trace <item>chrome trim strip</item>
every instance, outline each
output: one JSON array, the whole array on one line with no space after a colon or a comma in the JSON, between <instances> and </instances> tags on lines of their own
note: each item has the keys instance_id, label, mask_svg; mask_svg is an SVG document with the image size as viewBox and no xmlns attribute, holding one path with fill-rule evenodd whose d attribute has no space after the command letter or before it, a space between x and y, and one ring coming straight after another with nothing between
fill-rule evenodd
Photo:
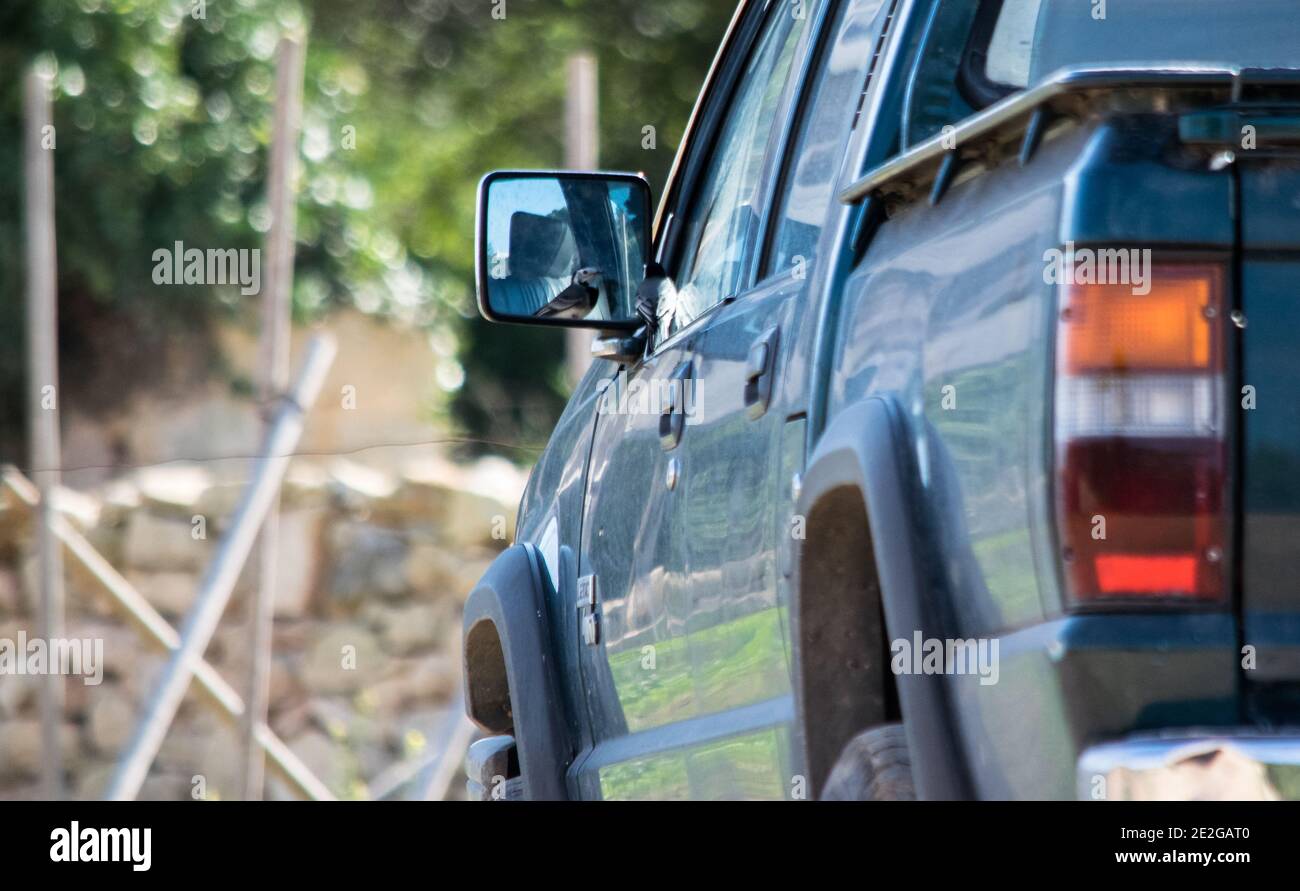
<instances>
[{"instance_id":1,"label":"chrome trim strip","mask_svg":"<svg viewBox=\"0 0 1300 891\"><path fill-rule=\"evenodd\" d=\"M1099 90L1106 91L1120 90L1145 91L1173 88L1227 88L1235 93L1239 90L1243 72L1252 76L1255 72L1237 67L1191 66L1178 68L1160 67L1105 68L1086 66L1074 66L1061 69L1030 89L1009 96L957 124L949 134L938 134L881 164L841 191L838 199L845 204L857 203L887 183L928 163L937 163L949 150L944 143L960 145L982 137L1019 118L1029 116L1042 105L1061 96ZM1260 73L1272 78L1271 83L1300 84L1300 69L1275 69Z\"/></svg>"}]
</instances>

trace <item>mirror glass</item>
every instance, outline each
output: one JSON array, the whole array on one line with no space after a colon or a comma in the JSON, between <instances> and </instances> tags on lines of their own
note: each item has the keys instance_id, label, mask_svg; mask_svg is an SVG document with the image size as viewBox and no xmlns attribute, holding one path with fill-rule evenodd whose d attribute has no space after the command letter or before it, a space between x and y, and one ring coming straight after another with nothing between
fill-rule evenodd
<instances>
[{"instance_id":1,"label":"mirror glass","mask_svg":"<svg viewBox=\"0 0 1300 891\"><path fill-rule=\"evenodd\" d=\"M505 320L597 323L623 323L635 320L635 291L643 276L649 235L649 191L643 179L629 175L563 174L497 174L485 181L481 207L480 301L486 301L487 316Z\"/></svg>"}]
</instances>

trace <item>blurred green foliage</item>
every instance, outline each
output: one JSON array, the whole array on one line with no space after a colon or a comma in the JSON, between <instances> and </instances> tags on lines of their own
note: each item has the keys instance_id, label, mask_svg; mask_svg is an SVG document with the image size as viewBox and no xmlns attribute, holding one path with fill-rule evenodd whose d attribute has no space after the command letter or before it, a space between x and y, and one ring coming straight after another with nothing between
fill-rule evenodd
<instances>
[{"instance_id":1,"label":"blurred green foliage","mask_svg":"<svg viewBox=\"0 0 1300 891\"><path fill-rule=\"evenodd\" d=\"M259 248L268 222L264 195L276 42L283 33L308 34L294 307L301 320L345 304L425 328L440 359L438 377L454 422L467 434L518 443L542 443L564 400L561 333L481 323L473 305L473 225L476 182L489 168L561 166L566 57L579 49L594 52L600 64L602 168L643 171L660 188L695 97L734 6L730 0L48 0L6 0L0 12L0 173L0 297L0 423L10 452L23 410L22 72L34 63L54 80L57 145L55 156L62 364L65 385L101 375L123 375L122 396L130 391L124 356L139 377L153 356L178 339L201 349L212 320L248 307L236 288L170 288L152 284L152 253L179 240L197 247ZM645 148L646 127L655 127L655 148Z\"/></svg>"}]
</instances>

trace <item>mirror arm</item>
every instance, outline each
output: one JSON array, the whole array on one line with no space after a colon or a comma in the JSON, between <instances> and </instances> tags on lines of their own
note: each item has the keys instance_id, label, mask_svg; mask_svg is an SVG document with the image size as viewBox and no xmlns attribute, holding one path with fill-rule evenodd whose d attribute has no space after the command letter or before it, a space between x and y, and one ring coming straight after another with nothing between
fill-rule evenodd
<instances>
[{"instance_id":1,"label":"mirror arm","mask_svg":"<svg viewBox=\"0 0 1300 891\"><path fill-rule=\"evenodd\" d=\"M631 364L637 361L644 355L647 342L648 328L643 326L630 335L620 332L602 332L593 340L591 352L593 358L610 360L620 364Z\"/></svg>"}]
</instances>

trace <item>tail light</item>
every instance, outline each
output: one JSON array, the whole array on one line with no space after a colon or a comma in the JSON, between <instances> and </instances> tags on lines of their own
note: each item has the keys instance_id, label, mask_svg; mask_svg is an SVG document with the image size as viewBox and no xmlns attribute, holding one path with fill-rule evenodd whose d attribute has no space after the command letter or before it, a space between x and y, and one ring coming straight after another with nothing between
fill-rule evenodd
<instances>
[{"instance_id":1,"label":"tail light","mask_svg":"<svg viewBox=\"0 0 1300 891\"><path fill-rule=\"evenodd\" d=\"M1153 264L1146 294L1126 284L1061 284L1055 414L1058 528L1069 596L1075 604L1119 603L1216 602L1225 599L1225 524L1224 357L1222 330L1224 270L1211 264Z\"/></svg>"}]
</instances>

